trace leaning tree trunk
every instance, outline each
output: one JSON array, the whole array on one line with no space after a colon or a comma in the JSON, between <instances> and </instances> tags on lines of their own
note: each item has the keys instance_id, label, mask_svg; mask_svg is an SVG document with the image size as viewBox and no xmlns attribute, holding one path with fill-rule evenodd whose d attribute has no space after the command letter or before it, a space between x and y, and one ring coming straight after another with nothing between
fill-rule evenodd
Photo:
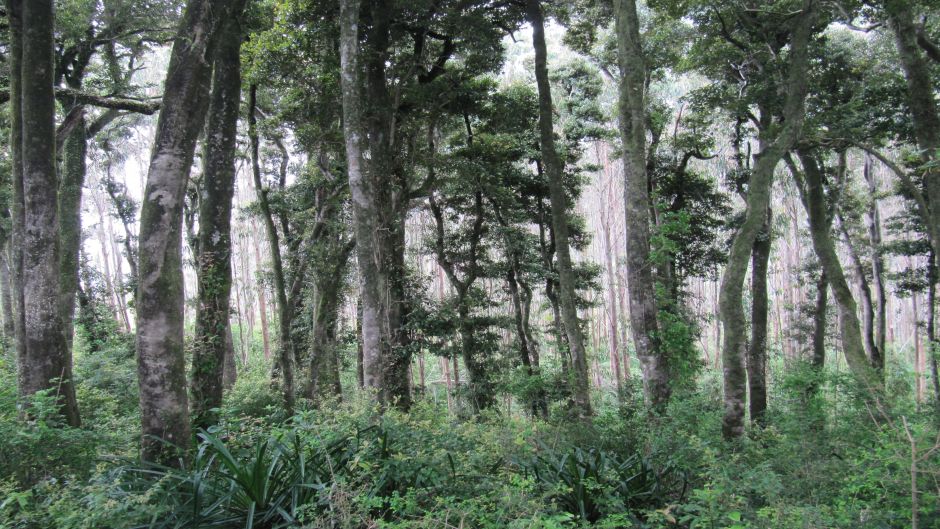
<instances>
[{"instance_id":1,"label":"leaning tree trunk","mask_svg":"<svg viewBox=\"0 0 940 529\"><path fill-rule=\"evenodd\" d=\"M623 162L625 175L624 198L627 233L626 238L626 263L631 327L637 356L640 361L647 400L654 408L660 408L666 404L671 393L668 363L659 336L657 303L650 259L650 217L651 205L649 197L646 152L646 113L645 90L646 68L639 32L639 23L635 0L615 0L615 7L619 62L621 77L619 89L620 113L619 119L623 146Z\"/></svg>"},{"instance_id":2,"label":"leaning tree trunk","mask_svg":"<svg viewBox=\"0 0 940 529\"><path fill-rule=\"evenodd\" d=\"M248 119L251 155L252 173L262 219L268 239L274 285L276 306L278 311L279 335L277 367L280 375L283 401L288 414L292 414L294 405L294 354L291 327L293 319L293 307L288 301L280 245L280 240L268 199L268 191L262 182L259 149L260 143L255 116L256 108L257 86L252 84L249 90Z\"/></svg>"},{"instance_id":3,"label":"leaning tree trunk","mask_svg":"<svg viewBox=\"0 0 940 529\"><path fill-rule=\"evenodd\" d=\"M208 101L213 43L226 2L222 0L190 0L187 5L171 55L140 214L137 305L137 343L141 414L143 431L142 456L144 460L175 464L180 451L186 452L191 443L184 349L184 291L182 267L182 208L185 189L193 159L197 136L204 123Z\"/></svg>"},{"instance_id":4,"label":"leaning tree trunk","mask_svg":"<svg viewBox=\"0 0 940 529\"><path fill-rule=\"evenodd\" d=\"M218 422L217 411L222 403L226 355L231 352L230 305L232 278L231 218L235 179L235 155L238 117L241 92L240 55L242 32L240 21L244 1L238 0L229 5L230 10L220 28L213 64L212 85L207 118L202 191L199 207L197 308L192 366L191 390L194 426L205 428Z\"/></svg>"},{"instance_id":5,"label":"leaning tree trunk","mask_svg":"<svg viewBox=\"0 0 940 529\"><path fill-rule=\"evenodd\" d=\"M774 171L781 158L798 139L804 118L804 101L807 90L808 48L815 18L815 0L804 0L801 13L794 21L794 29L791 37L789 67L785 101L783 109L783 124L774 140L761 138L761 153L757 157L748 187L746 215L733 240L722 280L719 301L719 311L725 334L722 352L725 415L723 421L723 436L727 439L739 438L743 433L746 395L746 373L745 369L746 341L746 324L743 307L743 284L752 247L764 223L770 199Z\"/></svg>"},{"instance_id":6,"label":"leaning tree trunk","mask_svg":"<svg viewBox=\"0 0 940 529\"><path fill-rule=\"evenodd\" d=\"M527 0L527 18L533 29L533 43L535 54L535 71L538 90L540 146L541 156L547 177L551 203L552 222L559 279L559 297L561 314L572 362L571 376L572 396L575 410L579 417L586 418L592 415L589 378L583 334L577 312L577 286L570 253L568 214L568 200L564 187L564 167L555 147L553 124L553 107L547 67L547 54L544 33L544 19L540 0Z\"/></svg>"},{"instance_id":7,"label":"leaning tree trunk","mask_svg":"<svg viewBox=\"0 0 940 529\"><path fill-rule=\"evenodd\" d=\"M858 281L858 288L861 296L862 332L864 346L870 362L876 370L883 372L884 366L884 359L878 347L875 335L875 310L870 287L864 266L852 240L841 214L839 214L840 228L847 245L849 253Z\"/></svg>"},{"instance_id":8,"label":"leaning tree trunk","mask_svg":"<svg viewBox=\"0 0 940 529\"><path fill-rule=\"evenodd\" d=\"M831 233L831 224L824 191L823 176L819 163L814 155L804 152L799 152L799 157L802 163L805 182L798 186L809 218L811 236L815 252L828 279L839 309L842 348L848 364L854 375L871 392L879 387L878 378L868 360L863 343L861 328L857 314L857 305L839 260Z\"/></svg>"},{"instance_id":9,"label":"leaning tree trunk","mask_svg":"<svg viewBox=\"0 0 940 529\"><path fill-rule=\"evenodd\" d=\"M71 371L71 359L59 310L60 283L59 276L58 183L56 161L55 98L53 84L54 8L52 0L30 0L11 7L11 19L21 12L22 32L20 70L12 73L21 82L20 111L22 141L22 225L18 231L22 254L21 290L24 323L23 336L25 355L21 359L20 395L26 397L43 390L49 390L58 398L63 416L70 425L78 426L80 422Z\"/></svg>"},{"instance_id":10,"label":"leaning tree trunk","mask_svg":"<svg viewBox=\"0 0 940 529\"><path fill-rule=\"evenodd\" d=\"M756 424L763 425L767 406L767 382L766 378L768 313L768 271L769 259L772 247L772 234L771 229L772 211L768 208L765 222L760 234L753 242L751 259L751 279L752 295L751 318L751 335L746 366L748 379L750 420Z\"/></svg>"}]
</instances>

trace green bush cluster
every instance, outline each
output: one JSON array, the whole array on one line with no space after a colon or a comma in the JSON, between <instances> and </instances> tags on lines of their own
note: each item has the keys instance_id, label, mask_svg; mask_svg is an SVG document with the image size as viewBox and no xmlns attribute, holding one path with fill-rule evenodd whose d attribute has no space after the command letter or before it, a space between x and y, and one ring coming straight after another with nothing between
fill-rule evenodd
<instances>
[{"instance_id":1,"label":"green bush cluster","mask_svg":"<svg viewBox=\"0 0 940 529\"><path fill-rule=\"evenodd\" d=\"M0 362L0 528L90 529L249 527L383 528L670 528L707 529L890 528L911 526L910 442L901 424L903 419L923 455L936 437L936 419L929 404L916 409L909 393L899 390L890 415L873 415L848 378L832 373L822 376L799 366L772 365L773 392L766 425L732 446L720 440L720 384L715 374L705 373L695 391L680 391L666 410L654 415L644 406L639 388L629 384L617 401L608 399L590 424L574 423L562 413L546 421L494 413L472 421L449 413L445 404L421 399L409 413L376 410L365 395L351 394L344 401L304 407L292 418L282 417L266 364L241 369L239 381L226 397L220 426L200 433L195 454L180 468L144 466L136 459L137 427L132 358L118 341L109 342L94 353L76 356L78 393L88 419L82 429L68 428L56 423L52 396L38 395L29 402L29 415L18 412L13 369L8 359ZM920 528L940 527L936 479L940 463L940 450L923 458L919 479Z\"/></svg>"}]
</instances>

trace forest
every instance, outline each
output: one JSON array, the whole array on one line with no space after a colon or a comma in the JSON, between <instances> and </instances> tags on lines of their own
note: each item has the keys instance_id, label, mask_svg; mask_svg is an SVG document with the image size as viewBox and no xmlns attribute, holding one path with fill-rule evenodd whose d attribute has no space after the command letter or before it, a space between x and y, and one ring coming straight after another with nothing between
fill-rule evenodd
<instances>
[{"instance_id":1,"label":"forest","mask_svg":"<svg viewBox=\"0 0 940 529\"><path fill-rule=\"evenodd\" d=\"M940 250L940 7L935 0L3 0L0 17L0 529L490 529L576 529L940 529L940 337L936 301Z\"/></svg>"}]
</instances>

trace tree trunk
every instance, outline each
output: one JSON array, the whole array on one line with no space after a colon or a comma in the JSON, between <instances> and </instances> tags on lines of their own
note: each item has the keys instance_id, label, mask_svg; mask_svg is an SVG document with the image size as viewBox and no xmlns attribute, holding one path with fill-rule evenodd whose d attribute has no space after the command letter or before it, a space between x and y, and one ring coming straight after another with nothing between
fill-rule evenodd
<instances>
[{"instance_id":1,"label":"tree trunk","mask_svg":"<svg viewBox=\"0 0 940 529\"><path fill-rule=\"evenodd\" d=\"M244 0L233 1L220 28L213 64L212 85L207 119L202 187L199 205L197 308L192 366L191 396L194 427L207 428L218 422L217 411L222 403L226 357L235 358L231 343L230 304L232 280L232 253L231 220L235 181L235 155L238 117L241 94L240 53L242 34L240 21Z\"/></svg>"},{"instance_id":2,"label":"tree trunk","mask_svg":"<svg viewBox=\"0 0 940 529\"><path fill-rule=\"evenodd\" d=\"M23 300L23 351L20 368L20 396L27 397L39 391L50 390L60 403L62 415L69 425L78 426L80 422L71 373L71 357L58 308L60 300L59 247L55 120L55 102L53 84L54 9L52 0L31 0L12 7L10 12L11 20L21 13L22 40L20 45L19 70L12 73L21 83L19 112L22 139L21 162L22 210L18 232L22 255L21 282L19 286Z\"/></svg>"},{"instance_id":3,"label":"tree trunk","mask_svg":"<svg viewBox=\"0 0 940 529\"><path fill-rule=\"evenodd\" d=\"M651 204L649 195L646 154L646 108L645 95L646 69L639 32L639 23L635 0L615 0L615 7L619 64L621 76L619 90L620 113L619 118L624 155L623 160L625 177L624 194L626 233L626 256L630 319L636 353L641 365L647 401L655 408L662 408L670 398L669 367L660 341L657 317L658 311L650 259L650 218Z\"/></svg>"},{"instance_id":4,"label":"tree trunk","mask_svg":"<svg viewBox=\"0 0 940 529\"><path fill-rule=\"evenodd\" d=\"M846 241L858 281L858 286L861 296L861 304L863 345L873 368L881 372L884 370L884 359L881 351L878 347L875 335L875 312L870 285L868 281L864 266L844 222L844 218L839 214L840 228Z\"/></svg>"},{"instance_id":5,"label":"tree trunk","mask_svg":"<svg viewBox=\"0 0 940 529\"><path fill-rule=\"evenodd\" d=\"M823 176L818 160L814 155L800 151L799 156L802 163L805 182L798 186L809 218L811 236L815 252L829 281L839 309L842 348L848 364L854 375L870 391L876 390L879 386L876 375L869 362L863 344L860 324L857 315L857 306L838 257L831 233L831 224L824 191Z\"/></svg>"},{"instance_id":6,"label":"tree trunk","mask_svg":"<svg viewBox=\"0 0 940 529\"><path fill-rule=\"evenodd\" d=\"M795 21L790 46L789 70L783 114L783 124L775 138L769 140L767 130L762 130L761 151L756 160L748 188L746 217L734 237L722 280L719 302L720 319L724 326L724 341L722 351L725 414L723 421L723 436L727 439L739 438L743 433L746 390L745 356L746 352L746 324L743 307L743 285L753 244L764 223L771 196L773 173L783 154L789 150L800 134L804 117L804 101L807 90L808 47L815 17L815 0L804 0L801 13Z\"/></svg>"},{"instance_id":7,"label":"tree trunk","mask_svg":"<svg viewBox=\"0 0 940 529\"><path fill-rule=\"evenodd\" d=\"M517 274L518 264L515 256L511 256L506 278L508 289L513 306L513 314L520 351L520 359L527 376L531 378L538 374L537 366L533 366L532 357L530 350L531 345L529 339L529 335L526 329L526 321L527 315L521 298ZM530 400L529 407L532 416L546 418L548 413L546 397L540 381L538 381L535 393Z\"/></svg>"},{"instance_id":8,"label":"tree trunk","mask_svg":"<svg viewBox=\"0 0 940 529\"><path fill-rule=\"evenodd\" d=\"M309 355L309 369L306 393L307 397L314 401L327 396L341 396L342 390L339 375L339 363L337 338L337 330L345 285L341 279L345 276L345 272L354 243L350 241L332 250L332 255L328 255L324 260L328 265L323 266L323 270L314 272L315 286L311 304L313 315L313 324ZM342 241L330 241L323 244L340 244Z\"/></svg>"},{"instance_id":9,"label":"tree trunk","mask_svg":"<svg viewBox=\"0 0 940 529\"><path fill-rule=\"evenodd\" d=\"M825 270L822 270L816 284L817 289L813 317L812 349L810 363L817 370L821 371L825 367L826 351L826 339L828 304L828 289L829 283Z\"/></svg>"},{"instance_id":10,"label":"tree trunk","mask_svg":"<svg viewBox=\"0 0 940 529\"><path fill-rule=\"evenodd\" d=\"M4 343L7 348L14 344L15 336L15 328L13 307L15 295L12 282L10 262L10 248L13 244L9 238L6 243L0 250L0 307L2 307L3 327L3 333Z\"/></svg>"},{"instance_id":11,"label":"tree trunk","mask_svg":"<svg viewBox=\"0 0 940 529\"><path fill-rule=\"evenodd\" d=\"M249 92L248 113L249 135L251 147L252 173L265 230L268 239L274 285L275 300L278 312L279 333L278 352L276 367L281 379L282 396L287 413L292 415L294 406L294 353L291 335L291 326L293 319L293 307L288 301L281 254L279 237L267 196L268 192L262 181L259 152L260 141L255 118L256 109L257 85L251 85Z\"/></svg>"},{"instance_id":12,"label":"tree trunk","mask_svg":"<svg viewBox=\"0 0 940 529\"><path fill-rule=\"evenodd\" d=\"M411 400L409 379L406 373L411 360L404 354L406 338L402 323L405 312L404 287L404 218L401 209L407 206L406 189L395 191L389 179L394 176L392 138L389 133L393 128L393 119L388 111L392 104L387 92L385 71L390 37L389 5L372 5L372 21L368 39L370 50L365 64L367 76L361 80L359 65L359 0L343 0L340 5L340 45L343 122L350 192L352 196L353 223L356 235L362 309L363 382L365 387L377 391L379 400L383 405L394 404L401 408L409 408ZM372 110L366 120L361 95L364 80L368 90ZM362 154L367 146L370 155L367 164Z\"/></svg>"},{"instance_id":13,"label":"tree trunk","mask_svg":"<svg viewBox=\"0 0 940 529\"><path fill-rule=\"evenodd\" d=\"M762 426L767 407L767 382L766 378L768 319L768 286L767 279L769 260L772 247L772 210L768 208L764 226L752 246L751 282L752 294L751 319L751 339L748 347L747 370L749 393L749 408L751 421Z\"/></svg>"},{"instance_id":14,"label":"tree trunk","mask_svg":"<svg viewBox=\"0 0 940 529\"><path fill-rule=\"evenodd\" d=\"M185 453L191 442L184 350L184 289L182 267L182 205L198 134L204 123L209 92L211 49L225 3L221 0L190 0L187 5L171 55L141 209L139 243L139 281L137 293L137 343L141 414L143 430L142 454L143 460L176 464L179 449Z\"/></svg>"},{"instance_id":15,"label":"tree trunk","mask_svg":"<svg viewBox=\"0 0 940 529\"><path fill-rule=\"evenodd\" d=\"M263 355L266 360L270 359L270 340L268 328L267 307L266 296L263 285L259 285L258 289L259 311L259 316L261 327L262 335ZM260 268L261 262L261 255L256 238L253 245L257 267Z\"/></svg>"},{"instance_id":16,"label":"tree trunk","mask_svg":"<svg viewBox=\"0 0 940 529\"><path fill-rule=\"evenodd\" d=\"M915 25L913 12L908 0L892 0L885 3L889 25L894 33L899 58L904 72L908 90L908 98L915 138L921 151L924 162L934 161L937 157L937 151L940 146L940 117L935 96L935 89L928 64L917 43L918 32ZM926 211L921 212L934 252L940 255L940 170L933 166L923 174L927 192Z\"/></svg>"},{"instance_id":17,"label":"tree trunk","mask_svg":"<svg viewBox=\"0 0 940 529\"><path fill-rule=\"evenodd\" d=\"M938 413L940 413L940 369L938 369L938 353L940 353L940 343L938 343L936 332L936 289L938 277L936 254L931 252L928 265L929 267L927 309L927 322L928 356L930 364L935 401Z\"/></svg>"},{"instance_id":18,"label":"tree trunk","mask_svg":"<svg viewBox=\"0 0 940 529\"><path fill-rule=\"evenodd\" d=\"M886 301L885 268L882 250L881 218L878 202L878 187L875 174L872 168L871 156L866 153L863 172L868 188L870 200L868 215L869 219L868 229L872 263L872 279L875 291L875 304L874 343L879 353L880 362L876 364L876 368L884 371L886 356L886 330L887 320Z\"/></svg>"},{"instance_id":19,"label":"tree trunk","mask_svg":"<svg viewBox=\"0 0 940 529\"><path fill-rule=\"evenodd\" d=\"M571 380L573 402L577 415L582 419L592 416L589 377L584 338L577 312L577 286L570 253L568 214L568 200L564 187L564 165L555 148L553 122L553 107L547 67L547 54L545 41L543 12L539 0L527 0L527 18L533 29L533 43L535 54L535 70L539 101L539 111L540 151L550 191L552 223L559 280L559 296L561 315L572 361Z\"/></svg>"},{"instance_id":20,"label":"tree trunk","mask_svg":"<svg viewBox=\"0 0 940 529\"><path fill-rule=\"evenodd\" d=\"M60 251L59 272L60 290L59 311L67 344L71 348L76 297L79 286L79 256L82 244L82 227L81 216L82 190L86 175L87 141L84 116L82 116L75 127L66 139L63 148L63 170L58 192L59 199L58 212Z\"/></svg>"}]
</instances>

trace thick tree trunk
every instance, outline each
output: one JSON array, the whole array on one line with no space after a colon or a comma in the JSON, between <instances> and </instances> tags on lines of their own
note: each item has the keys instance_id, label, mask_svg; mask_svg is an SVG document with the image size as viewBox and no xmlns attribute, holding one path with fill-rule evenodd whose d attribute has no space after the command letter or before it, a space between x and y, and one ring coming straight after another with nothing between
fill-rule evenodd
<instances>
[{"instance_id":1,"label":"thick tree trunk","mask_svg":"<svg viewBox=\"0 0 940 529\"><path fill-rule=\"evenodd\" d=\"M552 223L559 280L559 297L561 314L573 366L570 374L573 403L578 417L585 418L592 416L588 367L583 334L577 311L577 286L570 253L568 214L568 201L564 187L564 167L555 147L553 124L553 106L547 66L547 54L544 33L544 20L540 0L527 0L527 18L533 29L533 43L535 54L535 70L539 101L539 111L540 151L550 191Z\"/></svg>"},{"instance_id":2,"label":"thick tree trunk","mask_svg":"<svg viewBox=\"0 0 940 529\"><path fill-rule=\"evenodd\" d=\"M80 423L71 372L71 357L59 311L60 298L58 216L55 120L55 104L53 82L54 9L52 0L31 0L11 8L11 19L16 11L22 14L22 40L19 72L12 72L20 81L20 112L22 141L22 211L19 242L22 251L21 294L23 298L23 347L25 355L21 359L19 388L21 396L26 397L43 390L50 390L59 400L63 417L69 424L77 427Z\"/></svg>"},{"instance_id":3,"label":"thick tree trunk","mask_svg":"<svg viewBox=\"0 0 940 529\"><path fill-rule=\"evenodd\" d=\"M249 90L248 114L249 134L251 147L252 172L262 218L269 245L276 306L278 311L279 337L276 370L280 376L283 401L288 414L292 414L294 405L294 351L291 336L291 326L293 319L293 307L288 301L280 247L280 240L267 196L268 192L262 181L259 150L260 141L255 118L256 108L257 86L253 84Z\"/></svg>"},{"instance_id":4,"label":"thick tree trunk","mask_svg":"<svg viewBox=\"0 0 940 529\"><path fill-rule=\"evenodd\" d=\"M925 162L935 161L937 157L937 151L940 146L940 117L935 95L935 89L928 64L917 44L917 30L911 5L907 0L889 0L885 5L889 25L894 33L897 50L907 83L909 105L915 137ZM921 212L934 252L940 255L940 169L933 167L924 173L926 192L926 210Z\"/></svg>"},{"instance_id":5,"label":"thick tree trunk","mask_svg":"<svg viewBox=\"0 0 940 529\"><path fill-rule=\"evenodd\" d=\"M340 27L341 84L343 95L343 121L349 182L356 239L360 280L363 382L365 387L377 391L379 402L409 408L411 400L409 379L407 375L410 358L404 353L407 337L403 327L405 310L404 219L402 209L407 207L407 189L395 189L392 138L393 119L389 110L393 108L386 84L386 64L390 42L390 7L381 2L371 7L372 22L368 40L370 52L366 57L364 78L359 73L359 0L343 0L340 5ZM361 94L364 85L368 90L371 112L366 116ZM364 149L369 151L368 164L363 155Z\"/></svg>"},{"instance_id":6,"label":"thick tree trunk","mask_svg":"<svg viewBox=\"0 0 940 529\"><path fill-rule=\"evenodd\" d=\"M10 39L10 91L11 97L10 120L11 174L13 198L11 209L12 214L11 275L14 327L14 345L17 361L17 382L25 378L25 369L28 363L25 338L25 324L23 286L23 268L24 204L22 155L23 140L22 121L22 85L20 76L22 60L22 0L6 0Z\"/></svg>"},{"instance_id":7,"label":"thick tree trunk","mask_svg":"<svg viewBox=\"0 0 940 529\"><path fill-rule=\"evenodd\" d=\"M241 94L240 56L242 33L240 21L244 0L232 1L220 28L213 63L212 85L207 118L203 177L199 206L197 307L192 367L191 393L194 427L206 428L218 422L217 411L222 403L226 357L235 358L231 343L230 304L232 280L232 248L231 227L232 205L235 183L235 155L238 117Z\"/></svg>"},{"instance_id":8,"label":"thick tree trunk","mask_svg":"<svg viewBox=\"0 0 940 529\"><path fill-rule=\"evenodd\" d=\"M739 438L744 432L744 410L746 395L745 357L746 353L746 324L742 303L743 284L753 243L763 226L770 200L774 170L784 153L790 149L799 136L804 118L804 101L807 90L808 47L815 19L815 0L804 0L801 13L794 23L794 30L791 37L788 79L783 114L783 124L775 139L766 138L767 130L762 131L761 147L748 187L746 217L734 237L721 285L719 308L725 334L722 353L725 411L723 422L723 436L727 439Z\"/></svg>"},{"instance_id":9,"label":"thick tree trunk","mask_svg":"<svg viewBox=\"0 0 940 529\"><path fill-rule=\"evenodd\" d=\"M620 112L619 119L624 156L623 160L625 177L624 196L626 223L626 256L630 319L636 353L641 365L647 402L659 409L667 403L671 392L668 363L660 341L657 317L658 311L650 255L650 218L651 204L649 195L646 154L646 106L645 97L646 69L639 32L639 22L635 0L615 0L619 66L621 73L619 92Z\"/></svg>"},{"instance_id":10,"label":"thick tree trunk","mask_svg":"<svg viewBox=\"0 0 940 529\"><path fill-rule=\"evenodd\" d=\"M864 348L859 320L857 314L857 306L837 254L831 232L831 224L824 191L823 176L818 160L814 155L800 151L799 156L802 163L805 182L798 186L809 217L810 230L814 249L831 287L839 309L842 348L848 364L854 375L870 391L874 391L879 387L878 378L869 361Z\"/></svg>"},{"instance_id":11,"label":"thick tree trunk","mask_svg":"<svg viewBox=\"0 0 940 529\"><path fill-rule=\"evenodd\" d=\"M766 372L767 358L768 310L768 267L772 244L772 211L768 208L764 226L752 245L751 270L752 303L751 310L751 339L748 347L747 370L749 393L749 408L751 421L762 426L767 407L767 376Z\"/></svg>"},{"instance_id":12,"label":"thick tree trunk","mask_svg":"<svg viewBox=\"0 0 940 529\"><path fill-rule=\"evenodd\" d=\"M209 92L212 46L225 3L221 0L190 0L187 4L171 56L140 215L139 254L139 281L137 293L137 343L141 414L143 428L142 455L144 460L175 464L179 450L186 451L191 443L184 351L184 290L182 268L182 210L184 193L193 159L197 136L204 123Z\"/></svg>"}]
</instances>

